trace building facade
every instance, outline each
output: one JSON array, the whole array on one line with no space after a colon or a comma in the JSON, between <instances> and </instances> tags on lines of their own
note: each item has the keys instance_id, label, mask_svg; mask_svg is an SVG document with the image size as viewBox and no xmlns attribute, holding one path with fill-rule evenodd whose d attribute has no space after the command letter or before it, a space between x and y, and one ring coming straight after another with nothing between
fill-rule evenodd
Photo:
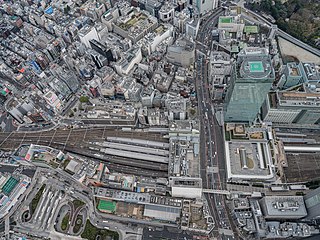
<instances>
[{"instance_id":1,"label":"building facade","mask_svg":"<svg viewBox=\"0 0 320 240\"><path fill-rule=\"evenodd\" d=\"M259 48L246 48L239 53L237 62L233 67L233 72L231 82L226 96L227 108L225 115L225 122L247 122L252 123L256 118L262 105L265 101L275 76L274 70L267 49Z\"/></svg>"}]
</instances>

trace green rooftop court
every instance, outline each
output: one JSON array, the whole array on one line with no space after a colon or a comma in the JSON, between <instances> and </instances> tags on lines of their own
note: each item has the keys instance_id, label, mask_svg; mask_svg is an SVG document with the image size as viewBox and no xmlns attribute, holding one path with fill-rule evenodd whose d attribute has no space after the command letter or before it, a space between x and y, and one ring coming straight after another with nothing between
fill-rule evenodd
<instances>
[{"instance_id":1,"label":"green rooftop court","mask_svg":"<svg viewBox=\"0 0 320 240\"><path fill-rule=\"evenodd\" d=\"M7 181L2 188L3 193L7 195L11 195L10 194L15 187L18 183L19 181L16 179L12 177L10 177Z\"/></svg>"},{"instance_id":2,"label":"green rooftop court","mask_svg":"<svg viewBox=\"0 0 320 240\"><path fill-rule=\"evenodd\" d=\"M116 209L116 202L104 200L102 199L99 200L98 209L101 211L105 212L114 213Z\"/></svg>"},{"instance_id":3,"label":"green rooftop court","mask_svg":"<svg viewBox=\"0 0 320 240\"><path fill-rule=\"evenodd\" d=\"M233 22L233 18L231 17L219 17L219 22L222 23L232 23Z\"/></svg>"},{"instance_id":4,"label":"green rooftop court","mask_svg":"<svg viewBox=\"0 0 320 240\"><path fill-rule=\"evenodd\" d=\"M249 62L250 72L264 72L264 69L263 65L261 61L256 61L254 62Z\"/></svg>"},{"instance_id":5,"label":"green rooftop court","mask_svg":"<svg viewBox=\"0 0 320 240\"><path fill-rule=\"evenodd\" d=\"M255 25L251 26L245 26L244 31L244 32L249 34L254 33L258 33L258 26L253 26Z\"/></svg>"}]
</instances>

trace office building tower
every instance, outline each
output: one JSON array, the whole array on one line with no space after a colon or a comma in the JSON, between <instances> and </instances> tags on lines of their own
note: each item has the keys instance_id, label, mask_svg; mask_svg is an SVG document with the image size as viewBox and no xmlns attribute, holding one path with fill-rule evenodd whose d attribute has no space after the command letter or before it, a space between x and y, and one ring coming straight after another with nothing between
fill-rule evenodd
<instances>
[{"instance_id":1,"label":"office building tower","mask_svg":"<svg viewBox=\"0 0 320 240\"><path fill-rule=\"evenodd\" d=\"M260 111L262 105L266 99L271 86L275 78L275 74L268 51L269 50L263 48L251 47L242 50L238 55L237 61L233 68L232 80L226 96L227 108L225 115L225 122L242 122L253 123Z\"/></svg>"},{"instance_id":2,"label":"office building tower","mask_svg":"<svg viewBox=\"0 0 320 240\"><path fill-rule=\"evenodd\" d=\"M94 39L94 40L98 41L100 40L97 32L95 28L88 25L85 25L79 32L79 36L81 43L83 43L87 48L91 48L90 42L89 41Z\"/></svg>"},{"instance_id":3,"label":"office building tower","mask_svg":"<svg viewBox=\"0 0 320 240\"><path fill-rule=\"evenodd\" d=\"M192 0L192 4L198 8L200 14L204 14L209 11L218 7L218 0Z\"/></svg>"}]
</instances>

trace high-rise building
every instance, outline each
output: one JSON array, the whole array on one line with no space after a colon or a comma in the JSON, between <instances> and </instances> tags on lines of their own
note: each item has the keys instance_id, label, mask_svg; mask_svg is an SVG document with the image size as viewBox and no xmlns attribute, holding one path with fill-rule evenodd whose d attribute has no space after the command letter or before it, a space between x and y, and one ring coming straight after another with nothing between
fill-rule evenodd
<instances>
[{"instance_id":1,"label":"high-rise building","mask_svg":"<svg viewBox=\"0 0 320 240\"><path fill-rule=\"evenodd\" d=\"M89 41L90 44L92 49L93 49L97 52L103 56L109 60L107 61L114 61L115 59L113 55L112 54L112 50L109 48L108 48L103 44L99 42L94 39Z\"/></svg>"},{"instance_id":2,"label":"high-rise building","mask_svg":"<svg viewBox=\"0 0 320 240\"><path fill-rule=\"evenodd\" d=\"M320 124L320 93L314 90L306 85L307 86L301 86L298 90L292 89L293 90L278 91L269 93L268 99L262 107L261 112L262 119L266 122L270 122L284 124L304 124L308 125L313 124Z\"/></svg>"},{"instance_id":3,"label":"high-rise building","mask_svg":"<svg viewBox=\"0 0 320 240\"><path fill-rule=\"evenodd\" d=\"M200 14L205 14L205 13L218 7L218 0L192 0L192 4L198 8Z\"/></svg>"},{"instance_id":4,"label":"high-rise building","mask_svg":"<svg viewBox=\"0 0 320 240\"><path fill-rule=\"evenodd\" d=\"M275 78L275 74L268 51L269 50L263 48L251 47L242 50L238 55L237 61L233 68L232 78L229 89L226 96L227 108L225 115L225 122L245 122L252 123L256 118L260 111L262 105L266 99L271 86Z\"/></svg>"},{"instance_id":5,"label":"high-rise building","mask_svg":"<svg viewBox=\"0 0 320 240\"><path fill-rule=\"evenodd\" d=\"M88 25L85 25L79 32L79 36L81 43L83 43L87 48L91 48L90 42L88 41L95 39L93 40L99 41L99 37L97 32L95 28Z\"/></svg>"}]
</instances>

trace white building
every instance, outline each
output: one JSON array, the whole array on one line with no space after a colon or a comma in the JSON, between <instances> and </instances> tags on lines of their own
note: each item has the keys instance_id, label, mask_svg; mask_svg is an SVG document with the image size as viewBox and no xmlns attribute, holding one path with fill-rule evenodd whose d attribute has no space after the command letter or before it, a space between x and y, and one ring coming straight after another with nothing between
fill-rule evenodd
<instances>
[{"instance_id":1,"label":"white building","mask_svg":"<svg viewBox=\"0 0 320 240\"><path fill-rule=\"evenodd\" d=\"M139 41L138 44L143 49L144 53L147 52L148 54L149 55L156 50L156 47L165 40L172 36L173 34L173 26L169 24L161 24L152 32L147 34L144 38Z\"/></svg>"},{"instance_id":2,"label":"white building","mask_svg":"<svg viewBox=\"0 0 320 240\"><path fill-rule=\"evenodd\" d=\"M89 41L95 39L96 41L100 41L98 34L95 28L96 27L92 27L88 25L86 26L84 26L79 32L79 36L80 40L87 48L91 48Z\"/></svg>"},{"instance_id":3,"label":"white building","mask_svg":"<svg viewBox=\"0 0 320 240\"><path fill-rule=\"evenodd\" d=\"M142 55L141 48L139 47L135 48L132 48L129 50L122 56L120 61L115 64L115 68L118 74L122 75L126 75L133 69L134 65L140 63L142 59Z\"/></svg>"},{"instance_id":4,"label":"white building","mask_svg":"<svg viewBox=\"0 0 320 240\"><path fill-rule=\"evenodd\" d=\"M171 185L172 197L192 198L199 199L200 199L202 195L202 180L201 178L181 177L170 177L169 179L170 187Z\"/></svg>"},{"instance_id":5,"label":"white building","mask_svg":"<svg viewBox=\"0 0 320 240\"><path fill-rule=\"evenodd\" d=\"M192 20L187 22L186 25L186 35L192 37L194 39L196 39L197 34L199 29L200 23L199 19L192 19Z\"/></svg>"},{"instance_id":6,"label":"white building","mask_svg":"<svg viewBox=\"0 0 320 240\"><path fill-rule=\"evenodd\" d=\"M237 38L241 38L243 34L245 24L243 22L239 16L220 16L219 19L218 24L218 28L221 32L222 31L229 33L235 33L236 37Z\"/></svg>"},{"instance_id":7,"label":"white building","mask_svg":"<svg viewBox=\"0 0 320 240\"><path fill-rule=\"evenodd\" d=\"M48 91L44 96L43 94L43 97L46 101L48 104L49 105L55 109L55 111L58 111L61 107L61 102L57 95L52 91Z\"/></svg>"},{"instance_id":8,"label":"white building","mask_svg":"<svg viewBox=\"0 0 320 240\"><path fill-rule=\"evenodd\" d=\"M164 22L171 22L173 20L175 11L175 6L173 4L167 3L168 4L164 4L161 8L159 12L159 19Z\"/></svg>"}]
</instances>

